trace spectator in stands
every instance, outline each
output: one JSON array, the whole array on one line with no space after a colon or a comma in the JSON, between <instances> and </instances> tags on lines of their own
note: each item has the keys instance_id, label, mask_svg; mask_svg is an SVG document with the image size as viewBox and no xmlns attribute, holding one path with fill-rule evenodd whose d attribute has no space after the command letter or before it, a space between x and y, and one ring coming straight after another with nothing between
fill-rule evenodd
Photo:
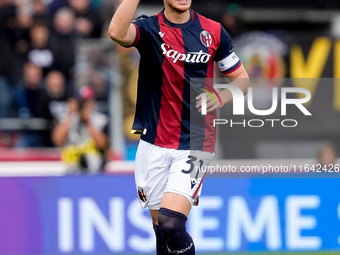
<instances>
[{"instance_id":1,"label":"spectator in stands","mask_svg":"<svg viewBox=\"0 0 340 255\"><path fill-rule=\"evenodd\" d=\"M82 38L98 38L101 36L102 32L102 23L103 23L100 19L100 17L97 11L91 7L91 1L89 0L68 0L70 6L73 10L76 16L75 25L76 30L78 35Z\"/></svg>"},{"instance_id":2,"label":"spectator in stands","mask_svg":"<svg viewBox=\"0 0 340 255\"><path fill-rule=\"evenodd\" d=\"M56 69L63 73L69 82L73 75L73 68L75 60L75 46L76 34L74 29L75 17L73 12L69 7L64 7L57 11L53 21L53 40L56 45L56 54L55 65Z\"/></svg>"},{"instance_id":3,"label":"spectator in stands","mask_svg":"<svg viewBox=\"0 0 340 255\"><path fill-rule=\"evenodd\" d=\"M66 81L64 76L61 72L57 71L52 71L47 74L45 84L45 89L39 98L37 99L39 107L37 113L40 118L46 119L49 123L49 130L43 133L43 142L44 146L53 146L51 139L51 130L56 122L57 122L65 116L68 108L67 103L71 93L67 90Z\"/></svg>"},{"instance_id":4,"label":"spectator in stands","mask_svg":"<svg viewBox=\"0 0 340 255\"><path fill-rule=\"evenodd\" d=\"M325 142L327 143L323 143L320 148L318 154L318 163L321 164L322 169L324 167L328 169L333 169L337 158L337 149L335 145L331 142Z\"/></svg>"},{"instance_id":5,"label":"spectator in stands","mask_svg":"<svg viewBox=\"0 0 340 255\"><path fill-rule=\"evenodd\" d=\"M23 119L34 118L38 117L37 112L40 106L38 100L42 93L42 83L43 77L42 72L42 68L38 66L31 62L24 63L23 72L23 76L21 82L17 86L14 93L15 103L17 111L17 116ZM18 147L42 147L42 141L41 134L37 131L26 130L21 132L21 135L18 141Z\"/></svg>"},{"instance_id":6,"label":"spectator in stands","mask_svg":"<svg viewBox=\"0 0 340 255\"><path fill-rule=\"evenodd\" d=\"M22 29L28 29L32 26L33 20L32 21L33 10L33 6L31 1L30 0L26 0L14 1L13 0L9 2L11 2L15 4L16 8L17 18L17 22L16 26Z\"/></svg>"},{"instance_id":7,"label":"spectator in stands","mask_svg":"<svg viewBox=\"0 0 340 255\"><path fill-rule=\"evenodd\" d=\"M93 71L90 81L91 83L91 87L93 88L96 101L96 110L107 115L108 115L109 111L108 99L109 97L109 88L108 75L107 75L103 72L97 71Z\"/></svg>"},{"instance_id":8,"label":"spectator in stands","mask_svg":"<svg viewBox=\"0 0 340 255\"><path fill-rule=\"evenodd\" d=\"M33 21L38 22L43 22L48 23L49 21L49 16L48 9L46 3L46 1L40 0L33 0L33 10L32 17Z\"/></svg>"},{"instance_id":9,"label":"spectator in stands","mask_svg":"<svg viewBox=\"0 0 340 255\"><path fill-rule=\"evenodd\" d=\"M37 117L37 111L39 107L38 101L43 91L42 87L43 77L42 68L31 62L24 63L23 71L23 75L22 79L16 88L15 93L15 102L17 110L17 116L21 118L26 119L32 117Z\"/></svg>"},{"instance_id":10,"label":"spectator in stands","mask_svg":"<svg viewBox=\"0 0 340 255\"><path fill-rule=\"evenodd\" d=\"M15 5L11 3L11 1L4 0L0 0L0 60L0 83L7 84L9 83L12 77L12 68L14 55L14 51L13 46L16 40L14 31L16 27L17 22L16 13L16 9ZM2 89L4 85L0 85L0 89Z\"/></svg>"},{"instance_id":11,"label":"spectator in stands","mask_svg":"<svg viewBox=\"0 0 340 255\"><path fill-rule=\"evenodd\" d=\"M60 121L55 127L52 132L52 138L54 143L58 146L62 147L62 159L68 167L68 173L79 173L84 172L93 174L102 172L106 161L108 146L108 138L107 133L108 119L105 115L95 111L95 105L94 94L91 88L87 86L83 86L80 91L78 100L70 99L68 103L68 115Z\"/></svg>"},{"instance_id":12,"label":"spectator in stands","mask_svg":"<svg viewBox=\"0 0 340 255\"><path fill-rule=\"evenodd\" d=\"M11 84L8 80L7 78L3 77L0 76L0 118L12 117L15 116L15 110L13 94L13 88Z\"/></svg>"},{"instance_id":13,"label":"spectator in stands","mask_svg":"<svg viewBox=\"0 0 340 255\"><path fill-rule=\"evenodd\" d=\"M67 0L51 0L48 6L49 12L51 15L52 16L54 17L55 15L61 8L69 6L68 5Z\"/></svg>"},{"instance_id":14,"label":"spectator in stands","mask_svg":"<svg viewBox=\"0 0 340 255\"><path fill-rule=\"evenodd\" d=\"M27 53L26 52L28 60L32 62L38 66L43 68L45 74L53 69L55 58L55 54L56 54L50 39L50 32L48 26L42 23L35 23L30 30L30 37L31 43Z\"/></svg>"},{"instance_id":15,"label":"spectator in stands","mask_svg":"<svg viewBox=\"0 0 340 255\"><path fill-rule=\"evenodd\" d=\"M223 27L227 30L231 37L235 37L241 34L242 32L242 23L240 19L240 14L241 16L242 9L240 5L233 3L229 3L231 4L228 4L226 12L223 13L220 20Z\"/></svg>"},{"instance_id":16,"label":"spectator in stands","mask_svg":"<svg viewBox=\"0 0 340 255\"><path fill-rule=\"evenodd\" d=\"M14 80L15 73L13 68L14 64L14 46L17 40L17 35L16 31L18 24L18 19L16 14L17 10L13 2L8 0L0 0L0 118L5 117L12 117L15 113L13 102L13 85L15 82L15 78Z\"/></svg>"}]
</instances>

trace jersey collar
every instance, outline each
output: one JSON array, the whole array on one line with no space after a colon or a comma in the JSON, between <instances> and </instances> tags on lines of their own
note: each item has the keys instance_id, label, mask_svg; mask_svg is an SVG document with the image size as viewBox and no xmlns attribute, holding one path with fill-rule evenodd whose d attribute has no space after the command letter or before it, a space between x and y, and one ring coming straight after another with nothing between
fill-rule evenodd
<instances>
[{"instance_id":1,"label":"jersey collar","mask_svg":"<svg viewBox=\"0 0 340 255\"><path fill-rule=\"evenodd\" d=\"M192 9L188 10L190 11L190 17L189 21L185 22L187 23L179 24L173 23L168 20L167 19L164 14L164 10L166 9L163 9L161 13L162 17L163 15L164 23L167 25L174 28L185 28L191 25L194 19L194 13Z\"/></svg>"}]
</instances>

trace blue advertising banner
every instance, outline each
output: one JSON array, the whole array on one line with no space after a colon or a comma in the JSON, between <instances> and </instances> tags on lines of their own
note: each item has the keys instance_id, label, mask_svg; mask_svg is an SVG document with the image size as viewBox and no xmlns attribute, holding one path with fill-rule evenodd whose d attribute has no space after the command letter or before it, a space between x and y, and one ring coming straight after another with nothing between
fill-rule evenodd
<instances>
[{"instance_id":1,"label":"blue advertising banner","mask_svg":"<svg viewBox=\"0 0 340 255\"><path fill-rule=\"evenodd\" d=\"M141 210L137 196L132 175L111 176L80 176L29 178L0 178L0 191L0 254L79 254L86 253L97 254L120 253L132 254L155 252L155 239L148 210ZM204 183L200 206L192 208L187 226L194 240L197 252L287 251L305 251L338 250L340 246L340 212L339 179L263 178L231 178L208 178Z\"/></svg>"}]
</instances>

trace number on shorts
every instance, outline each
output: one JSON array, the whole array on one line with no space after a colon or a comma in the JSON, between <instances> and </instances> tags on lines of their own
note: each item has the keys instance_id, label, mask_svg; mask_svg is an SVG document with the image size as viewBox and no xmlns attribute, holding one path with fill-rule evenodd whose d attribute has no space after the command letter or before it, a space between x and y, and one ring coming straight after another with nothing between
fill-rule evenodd
<instances>
[{"instance_id":1,"label":"number on shorts","mask_svg":"<svg viewBox=\"0 0 340 255\"><path fill-rule=\"evenodd\" d=\"M190 164L190 166L189 170L186 170L182 169L181 172L185 174L189 174L193 171L195 166L194 163L196 160L197 162L197 157L190 155L187 157L190 159L185 162L188 164ZM199 168L200 170L204 163L204 161L200 159L199 162L200 166L199 164ZM197 179L200 171L197 171L195 178L196 179Z\"/></svg>"},{"instance_id":2,"label":"number on shorts","mask_svg":"<svg viewBox=\"0 0 340 255\"><path fill-rule=\"evenodd\" d=\"M189 174L193 171L194 167L194 163L193 162L197 160L197 157L190 155L187 157L190 159L185 162L188 164L190 164L190 169L188 170L181 170L182 173Z\"/></svg>"}]
</instances>

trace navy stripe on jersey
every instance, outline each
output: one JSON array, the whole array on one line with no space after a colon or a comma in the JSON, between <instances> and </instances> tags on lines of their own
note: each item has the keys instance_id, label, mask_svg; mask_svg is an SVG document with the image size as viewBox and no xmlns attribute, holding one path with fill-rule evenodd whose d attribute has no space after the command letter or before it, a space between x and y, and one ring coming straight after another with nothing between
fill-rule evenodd
<instances>
[{"instance_id":1,"label":"navy stripe on jersey","mask_svg":"<svg viewBox=\"0 0 340 255\"><path fill-rule=\"evenodd\" d=\"M139 38L135 45L141 55L139 69L136 110L135 117L132 130L138 130L142 137L147 141L154 144L155 142L162 97L162 88L163 74L162 65L164 60L164 56L153 49L159 48L157 38L160 42L162 39L157 37L160 29L156 16L146 19L144 15L141 19L134 20L134 24L138 27L140 37ZM145 35L149 34L144 29L150 29L150 27L156 32L156 38ZM150 24L139 22L147 20Z\"/></svg>"},{"instance_id":2,"label":"navy stripe on jersey","mask_svg":"<svg viewBox=\"0 0 340 255\"><path fill-rule=\"evenodd\" d=\"M181 133L181 141L179 149L188 149L203 148L203 146L205 135L204 131L205 127L205 118L200 114L196 108L196 102L195 98L203 91L198 90L204 86L204 84L197 84L199 88L190 87L190 80L192 77L199 78L206 78L207 76L208 63L197 63L195 66L189 63L185 63L185 74L186 74L183 92L182 122ZM197 14L193 13L194 26L189 29L182 29L183 41L186 46L185 53L188 54L191 52L198 52L202 50L203 52L208 53L208 48L203 45L196 39L198 39L196 35L201 33L203 29L199 21Z\"/></svg>"}]
</instances>

